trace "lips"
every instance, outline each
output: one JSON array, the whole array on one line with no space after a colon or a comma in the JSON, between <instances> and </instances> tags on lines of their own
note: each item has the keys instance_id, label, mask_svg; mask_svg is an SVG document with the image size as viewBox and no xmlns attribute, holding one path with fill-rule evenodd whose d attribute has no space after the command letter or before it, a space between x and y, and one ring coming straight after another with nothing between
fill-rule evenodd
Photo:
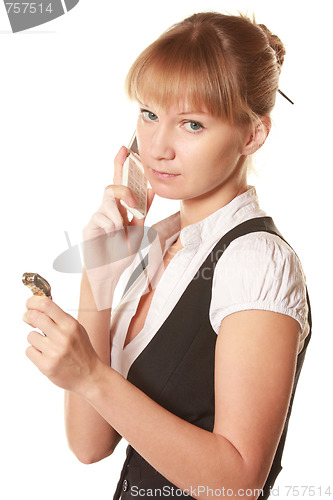
<instances>
[{"instance_id":1,"label":"lips","mask_svg":"<svg viewBox=\"0 0 333 500\"><path fill-rule=\"evenodd\" d=\"M161 178L173 178L178 176L181 174L172 174L172 173L156 171L157 170L152 169L152 171L156 177Z\"/></svg>"},{"instance_id":2,"label":"lips","mask_svg":"<svg viewBox=\"0 0 333 500\"><path fill-rule=\"evenodd\" d=\"M158 171L154 169L151 169L155 172L161 174L176 175L180 175L178 174L177 174L169 172L162 171Z\"/></svg>"}]
</instances>

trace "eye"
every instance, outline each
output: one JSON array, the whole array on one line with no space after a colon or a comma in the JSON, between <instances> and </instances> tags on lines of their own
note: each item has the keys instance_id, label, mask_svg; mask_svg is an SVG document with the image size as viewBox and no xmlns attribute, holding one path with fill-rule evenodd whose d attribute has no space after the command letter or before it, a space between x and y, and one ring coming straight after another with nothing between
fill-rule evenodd
<instances>
[{"instance_id":1,"label":"eye","mask_svg":"<svg viewBox=\"0 0 333 500\"><path fill-rule=\"evenodd\" d=\"M198 132L202 129L204 128L199 122L195 121L190 121L183 124L186 129L187 130L191 132Z\"/></svg>"},{"instance_id":2,"label":"eye","mask_svg":"<svg viewBox=\"0 0 333 500\"><path fill-rule=\"evenodd\" d=\"M158 119L157 115L156 115L152 112L148 110L144 109L140 109L140 112L144 120L149 121L156 121Z\"/></svg>"}]
</instances>

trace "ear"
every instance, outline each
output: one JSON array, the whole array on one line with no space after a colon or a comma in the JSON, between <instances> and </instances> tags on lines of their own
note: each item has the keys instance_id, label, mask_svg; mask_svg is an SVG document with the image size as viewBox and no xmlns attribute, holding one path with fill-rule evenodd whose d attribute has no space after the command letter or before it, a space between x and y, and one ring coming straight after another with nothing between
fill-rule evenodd
<instances>
[{"instance_id":1,"label":"ear","mask_svg":"<svg viewBox=\"0 0 333 500\"><path fill-rule=\"evenodd\" d=\"M244 145L243 152L244 155L250 155L256 152L264 143L270 131L271 127L271 120L269 116L261 116L258 122L254 123L251 127L248 135L246 144Z\"/></svg>"}]
</instances>

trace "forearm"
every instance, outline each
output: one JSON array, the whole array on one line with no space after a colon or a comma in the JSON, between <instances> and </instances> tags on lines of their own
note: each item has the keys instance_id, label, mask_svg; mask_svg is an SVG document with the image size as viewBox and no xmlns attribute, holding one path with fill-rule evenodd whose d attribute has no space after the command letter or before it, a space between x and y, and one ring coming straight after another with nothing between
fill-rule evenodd
<instances>
[{"instance_id":1,"label":"forearm","mask_svg":"<svg viewBox=\"0 0 333 500\"><path fill-rule=\"evenodd\" d=\"M65 420L66 430L69 446L75 454L82 462L89 463L97 461L109 455L121 438L118 434L88 402L76 394L70 391L65 391ZM100 359L107 365L110 366L110 324L111 308L101 311L97 311L95 303L87 275L85 269L83 271L80 294L80 302L79 307L78 320L86 330L93 346Z\"/></svg>"},{"instance_id":2,"label":"forearm","mask_svg":"<svg viewBox=\"0 0 333 500\"><path fill-rule=\"evenodd\" d=\"M252 488L252 481L250 472L246 462L234 446L224 437L202 429L179 418L159 405L109 367L100 367L96 380L86 388L84 396L109 423L156 469L171 482L179 488L192 491L202 487L215 489L228 488L234 490L237 499L236 491L240 488ZM201 489L200 494L203 499L207 495Z\"/></svg>"}]
</instances>

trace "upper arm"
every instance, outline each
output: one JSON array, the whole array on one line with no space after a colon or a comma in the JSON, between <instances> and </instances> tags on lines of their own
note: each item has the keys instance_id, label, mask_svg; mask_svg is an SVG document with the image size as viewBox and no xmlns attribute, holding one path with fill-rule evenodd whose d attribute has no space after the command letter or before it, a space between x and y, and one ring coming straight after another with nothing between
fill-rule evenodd
<instances>
[{"instance_id":1,"label":"upper arm","mask_svg":"<svg viewBox=\"0 0 333 500\"><path fill-rule=\"evenodd\" d=\"M230 315L222 320L216 346L215 385L215 418L214 433L221 435L232 443L242 456L255 480L262 486L268 474L284 424L290 398L296 365L300 331L300 325L296 320L289 316L275 312L260 310L245 310Z\"/></svg>"}]
</instances>

